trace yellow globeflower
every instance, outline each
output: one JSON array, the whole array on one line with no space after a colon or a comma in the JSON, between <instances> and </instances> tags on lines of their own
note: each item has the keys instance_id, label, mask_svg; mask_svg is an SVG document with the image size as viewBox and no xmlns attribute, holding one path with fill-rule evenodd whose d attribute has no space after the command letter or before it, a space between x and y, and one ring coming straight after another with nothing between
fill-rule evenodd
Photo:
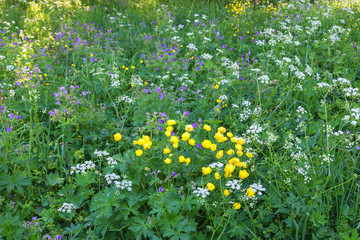
<instances>
[{"instance_id":1,"label":"yellow globeflower","mask_svg":"<svg viewBox=\"0 0 360 240\"><path fill-rule=\"evenodd\" d=\"M237 151L237 156L241 157L243 154L243 152L241 151Z\"/></svg>"},{"instance_id":2,"label":"yellow globeflower","mask_svg":"<svg viewBox=\"0 0 360 240\"><path fill-rule=\"evenodd\" d=\"M225 189L227 190L224 190L224 196L226 197L230 194L229 190Z\"/></svg>"},{"instance_id":3,"label":"yellow globeflower","mask_svg":"<svg viewBox=\"0 0 360 240\"><path fill-rule=\"evenodd\" d=\"M189 139L189 141L188 141L190 145L194 146L195 144L195 140L193 139Z\"/></svg>"},{"instance_id":4,"label":"yellow globeflower","mask_svg":"<svg viewBox=\"0 0 360 240\"><path fill-rule=\"evenodd\" d=\"M223 127L219 127L218 130L219 133L225 133L226 131L227 130Z\"/></svg>"},{"instance_id":5,"label":"yellow globeflower","mask_svg":"<svg viewBox=\"0 0 360 240\"><path fill-rule=\"evenodd\" d=\"M236 144L235 147L238 151L242 151L243 150L242 145L238 144Z\"/></svg>"},{"instance_id":6,"label":"yellow globeflower","mask_svg":"<svg viewBox=\"0 0 360 240\"><path fill-rule=\"evenodd\" d=\"M234 209L238 210L239 209L241 208L241 204L239 203L234 203L233 205Z\"/></svg>"},{"instance_id":7,"label":"yellow globeflower","mask_svg":"<svg viewBox=\"0 0 360 240\"><path fill-rule=\"evenodd\" d=\"M218 181L221 177L221 175L219 173L215 173L215 177Z\"/></svg>"},{"instance_id":8,"label":"yellow globeflower","mask_svg":"<svg viewBox=\"0 0 360 240\"><path fill-rule=\"evenodd\" d=\"M165 135L168 137L172 136L171 135L171 131L165 131Z\"/></svg>"},{"instance_id":9,"label":"yellow globeflower","mask_svg":"<svg viewBox=\"0 0 360 240\"><path fill-rule=\"evenodd\" d=\"M116 133L114 136L115 141L118 141L122 139L122 135L120 133Z\"/></svg>"},{"instance_id":10,"label":"yellow globeflower","mask_svg":"<svg viewBox=\"0 0 360 240\"><path fill-rule=\"evenodd\" d=\"M140 149L139 149L135 151L136 156L141 156L143 153L144 152Z\"/></svg>"},{"instance_id":11,"label":"yellow globeflower","mask_svg":"<svg viewBox=\"0 0 360 240\"><path fill-rule=\"evenodd\" d=\"M167 126L166 128L166 132L167 131L171 132L175 129L171 126Z\"/></svg>"},{"instance_id":12,"label":"yellow globeflower","mask_svg":"<svg viewBox=\"0 0 360 240\"><path fill-rule=\"evenodd\" d=\"M229 131L226 135L228 136L226 137L232 138L233 136L234 135L230 132Z\"/></svg>"},{"instance_id":13,"label":"yellow globeflower","mask_svg":"<svg viewBox=\"0 0 360 240\"><path fill-rule=\"evenodd\" d=\"M253 156L253 154L249 152L247 152L246 155L248 158L252 158Z\"/></svg>"},{"instance_id":14,"label":"yellow globeflower","mask_svg":"<svg viewBox=\"0 0 360 240\"><path fill-rule=\"evenodd\" d=\"M226 155L230 155L234 154L234 150L232 149L228 150L226 153L228 154Z\"/></svg>"},{"instance_id":15,"label":"yellow globeflower","mask_svg":"<svg viewBox=\"0 0 360 240\"><path fill-rule=\"evenodd\" d=\"M190 137L190 133L186 132L185 131L182 135L182 139L183 141L187 141Z\"/></svg>"},{"instance_id":16,"label":"yellow globeflower","mask_svg":"<svg viewBox=\"0 0 360 240\"><path fill-rule=\"evenodd\" d=\"M137 145L138 143L138 141L134 140L133 143L133 145Z\"/></svg>"},{"instance_id":17,"label":"yellow globeflower","mask_svg":"<svg viewBox=\"0 0 360 240\"><path fill-rule=\"evenodd\" d=\"M179 162L182 162L180 163L185 162L185 157L183 156L179 156Z\"/></svg>"},{"instance_id":18,"label":"yellow globeflower","mask_svg":"<svg viewBox=\"0 0 360 240\"><path fill-rule=\"evenodd\" d=\"M174 148L178 148L178 143L174 143L173 146Z\"/></svg>"},{"instance_id":19,"label":"yellow globeflower","mask_svg":"<svg viewBox=\"0 0 360 240\"><path fill-rule=\"evenodd\" d=\"M171 163L171 159L169 158L167 158L163 161L167 164L170 164Z\"/></svg>"},{"instance_id":20,"label":"yellow globeflower","mask_svg":"<svg viewBox=\"0 0 360 240\"><path fill-rule=\"evenodd\" d=\"M178 137L176 136L171 136L170 141L174 143L178 143L179 141Z\"/></svg>"},{"instance_id":21,"label":"yellow globeflower","mask_svg":"<svg viewBox=\"0 0 360 240\"><path fill-rule=\"evenodd\" d=\"M221 150L217 152L216 156L219 160L222 156L223 158L223 150Z\"/></svg>"},{"instance_id":22,"label":"yellow globeflower","mask_svg":"<svg viewBox=\"0 0 360 240\"><path fill-rule=\"evenodd\" d=\"M190 158L186 158L185 161L186 165L188 165L191 161L191 159Z\"/></svg>"},{"instance_id":23,"label":"yellow globeflower","mask_svg":"<svg viewBox=\"0 0 360 240\"><path fill-rule=\"evenodd\" d=\"M202 167L202 173L205 175L207 175L211 173L212 171L213 170L209 167Z\"/></svg>"},{"instance_id":24,"label":"yellow globeflower","mask_svg":"<svg viewBox=\"0 0 360 240\"><path fill-rule=\"evenodd\" d=\"M250 187L246 190L246 194L250 197L254 197L256 191L251 187Z\"/></svg>"},{"instance_id":25,"label":"yellow globeflower","mask_svg":"<svg viewBox=\"0 0 360 240\"><path fill-rule=\"evenodd\" d=\"M217 147L217 145L215 144L211 144L210 149L212 151L216 151Z\"/></svg>"},{"instance_id":26,"label":"yellow globeflower","mask_svg":"<svg viewBox=\"0 0 360 240\"><path fill-rule=\"evenodd\" d=\"M237 144L243 145L244 143L244 139L243 138L239 138L237 142Z\"/></svg>"},{"instance_id":27,"label":"yellow globeflower","mask_svg":"<svg viewBox=\"0 0 360 240\"><path fill-rule=\"evenodd\" d=\"M211 131L211 127L209 125L205 124L203 128L207 131Z\"/></svg>"},{"instance_id":28,"label":"yellow globeflower","mask_svg":"<svg viewBox=\"0 0 360 240\"><path fill-rule=\"evenodd\" d=\"M211 141L209 140L205 140L202 142L202 146L205 148L210 148L211 146Z\"/></svg>"},{"instance_id":29,"label":"yellow globeflower","mask_svg":"<svg viewBox=\"0 0 360 240\"><path fill-rule=\"evenodd\" d=\"M207 183L207 187L209 191L213 191L215 188L215 186L211 183Z\"/></svg>"},{"instance_id":30,"label":"yellow globeflower","mask_svg":"<svg viewBox=\"0 0 360 240\"><path fill-rule=\"evenodd\" d=\"M239 173L239 177L242 179L244 179L248 177L249 175L249 173L245 170L240 170Z\"/></svg>"},{"instance_id":31,"label":"yellow globeflower","mask_svg":"<svg viewBox=\"0 0 360 240\"><path fill-rule=\"evenodd\" d=\"M166 154L170 153L172 151L168 148L164 148L163 153Z\"/></svg>"},{"instance_id":32,"label":"yellow globeflower","mask_svg":"<svg viewBox=\"0 0 360 240\"><path fill-rule=\"evenodd\" d=\"M171 126L176 124L176 121L174 120L168 120L167 123L167 125Z\"/></svg>"},{"instance_id":33,"label":"yellow globeflower","mask_svg":"<svg viewBox=\"0 0 360 240\"><path fill-rule=\"evenodd\" d=\"M192 125L186 125L185 127L185 131L192 132L194 129Z\"/></svg>"}]
</instances>

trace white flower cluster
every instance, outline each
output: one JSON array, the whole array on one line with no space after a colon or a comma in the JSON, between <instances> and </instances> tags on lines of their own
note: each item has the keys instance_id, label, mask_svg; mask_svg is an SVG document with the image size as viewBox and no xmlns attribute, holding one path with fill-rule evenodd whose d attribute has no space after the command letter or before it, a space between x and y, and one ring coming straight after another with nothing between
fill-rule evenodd
<instances>
[{"instance_id":1,"label":"white flower cluster","mask_svg":"<svg viewBox=\"0 0 360 240\"><path fill-rule=\"evenodd\" d=\"M114 181L114 183L116 187L116 188L125 189L128 191L132 191L132 186L133 182L131 181L125 180L121 180L123 181Z\"/></svg>"},{"instance_id":2,"label":"white flower cluster","mask_svg":"<svg viewBox=\"0 0 360 240\"><path fill-rule=\"evenodd\" d=\"M107 160L107 164L110 165L116 165L117 163L118 162L111 157L107 157L106 160Z\"/></svg>"},{"instance_id":3,"label":"white flower cluster","mask_svg":"<svg viewBox=\"0 0 360 240\"><path fill-rule=\"evenodd\" d=\"M61 207L57 210L60 212L69 213L71 213L72 210L77 208L76 207L74 204L70 203L63 203Z\"/></svg>"},{"instance_id":4,"label":"white flower cluster","mask_svg":"<svg viewBox=\"0 0 360 240\"><path fill-rule=\"evenodd\" d=\"M96 149L94 153L97 157L107 156L111 155L106 151L99 151Z\"/></svg>"},{"instance_id":5,"label":"white flower cluster","mask_svg":"<svg viewBox=\"0 0 360 240\"><path fill-rule=\"evenodd\" d=\"M212 163L208 166L212 169L217 168L219 168L221 169L224 165L223 163L219 162L214 162L216 163Z\"/></svg>"},{"instance_id":6,"label":"white flower cluster","mask_svg":"<svg viewBox=\"0 0 360 240\"><path fill-rule=\"evenodd\" d=\"M358 88L354 88L350 87L348 88L344 88L343 90L345 94L345 96L350 97L357 97L359 95L359 91Z\"/></svg>"},{"instance_id":7,"label":"white flower cluster","mask_svg":"<svg viewBox=\"0 0 360 240\"><path fill-rule=\"evenodd\" d=\"M119 96L116 98L116 102L118 103L123 102L128 103L132 103L136 101L132 98L128 96L124 95L125 96Z\"/></svg>"},{"instance_id":8,"label":"white flower cluster","mask_svg":"<svg viewBox=\"0 0 360 240\"><path fill-rule=\"evenodd\" d=\"M207 53L205 53L201 55L202 58L206 60L210 60L214 57L213 56Z\"/></svg>"},{"instance_id":9,"label":"white flower cluster","mask_svg":"<svg viewBox=\"0 0 360 240\"><path fill-rule=\"evenodd\" d=\"M240 181L237 179L235 179L231 181L228 181L225 185L232 189L233 190L240 190L242 185Z\"/></svg>"},{"instance_id":10,"label":"white flower cluster","mask_svg":"<svg viewBox=\"0 0 360 240\"><path fill-rule=\"evenodd\" d=\"M95 164L90 160L89 161L85 161L84 164L77 164L76 166L72 166L70 172L70 174L77 173L86 174L87 169L88 170L91 170L95 168Z\"/></svg>"},{"instance_id":11,"label":"white flower cluster","mask_svg":"<svg viewBox=\"0 0 360 240\"><path fill-rule=\"evenodd\" d=\"M143 84L143 82L140 76L136 75L132 75L130 80L130 84L134 86L142 86Z\"/></svg>"},{"instance_id":12,"label":"white flower cluster","mask_svg":"<svg viewBox=\"0 0 360 240\"><path fill-rule=\"evenodd\" d=\"M192 192L198 197L205 198L210 194L210 193L208 189L207 188L203 188L197 187L197 189Z\"/></svg>"},{"instance_id":13,"label":"white flower cluster","mask_svg":"<svg viewBox=\"0 0 360 240\"><path fill-rule=\"evenodd\" d=\"M260 181L259 184L255 183L251 184L249 187L253 188L252 190L258 193L258 195L263 195L262 191L263 192L267 190L260 184Z\"/></svg>"},{"instance_id":14,"label":"white flower cluster","mask_svg":"<svg viewBox=\"0 0 360 240\"><path fill-rule=\"evenodd\" d=\"M269 79L268 75L263 75L258 78L258 79L261 83L266 84L266 85L270 83L270 77Z\"/></svg>"}]
</instances>

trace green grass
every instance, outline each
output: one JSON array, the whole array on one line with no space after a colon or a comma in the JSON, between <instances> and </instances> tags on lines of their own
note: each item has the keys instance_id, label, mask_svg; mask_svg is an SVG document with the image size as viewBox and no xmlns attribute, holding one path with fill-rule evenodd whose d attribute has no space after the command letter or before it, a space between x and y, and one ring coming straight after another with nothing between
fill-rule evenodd
<instances>
[{"instance_id":1,"label":"green grass","mask_svg":"<svg viewBox=\"0 0 360 240\"><path fill-rule=\"evenodd\" d=\"M359 228L359 123L360 40L359 8L354 1L352 6L347 2L286 2L272 7L262 2L255 10L241 7L240 2L204 1L85 1L52 2L0 1L0 239L173 239L357 239ZM117 132L123 137L118 141L113 137ZM210 132L204 129L205 123L211 127ZM169 148L172 152L164 154L164 148ZM186 127L191 136L183 135ZM232 11L235 6L242 11Z\"/></svg>"}]
</instances>

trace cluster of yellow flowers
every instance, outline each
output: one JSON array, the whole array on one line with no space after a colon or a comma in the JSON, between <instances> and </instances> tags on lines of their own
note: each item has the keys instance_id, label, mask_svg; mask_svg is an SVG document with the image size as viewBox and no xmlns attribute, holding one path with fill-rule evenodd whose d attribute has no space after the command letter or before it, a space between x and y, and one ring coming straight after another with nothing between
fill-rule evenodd
<instances>
[{"instance_id":1,"label":"cluster of yellow flowers","mask_svg":"<svg viewBox=\"0 0 360 240\"><path fill-rule=\"evenodd\" d=\"M144 151L151 148L152 144L152 142L149 136L145 135L143 135L142 138L141 138L136 141L137 140L133 141L134 146L135 145L138 145L143 146ZM143 154L143 150L139 149L135 151L136 156L141 156Z\"/></svg>"}]
</instances>

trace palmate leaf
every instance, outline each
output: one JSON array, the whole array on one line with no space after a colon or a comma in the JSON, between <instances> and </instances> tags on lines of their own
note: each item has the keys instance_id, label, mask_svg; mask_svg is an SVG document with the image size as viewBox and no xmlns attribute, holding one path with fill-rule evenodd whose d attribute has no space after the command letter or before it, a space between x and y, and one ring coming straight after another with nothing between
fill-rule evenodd
<instances>
[{"instance_id":1,"label":"palmate leaf","mask_svg":"<svg viewBox=\"0 0 360 240\"><path fill-rule=\"evenodd\" d=\"M189 223L187 219L184 219L183 218L185 217L179 216L178 217L171 220L170 224L166 224L166 228L164 234L164 236L169 237L172 239L176 239L180 240L185 239L191 239L191 233L196 231L196 223L192 222L193 223ZM180 220L180 221L176 224L173 223L178 221L179 220ZM173 225L175 225L175 228L172 228ZM182 220L179 219L183 219L184 220Z\"/></svg>"},{"instance_id":2,"label":"palmate leaf","mask_svg":"<svg viewBox=\"0 0 360 240\"><path fill-rule=\"evenodd\" d=\"M28 178L28 177L19 172L16 172L15 174L8 176L7 175L3 176L0 177L0 186L6 186L7 192L11 192L15 187L17 191L21 194L23 191L23 186L27 186L30 185L31 181Z\"/></svg>"},{"instance_id":3,"label":"palmate leaf","mask_svg":"<svg viewBox=\"0 0 360 240\"><path fill-rule=\"evenodd\" d=\"M103 216L106 218L110 218L112 214L113 208L118 208L120 205L121 200L124 199L125 195L115 194L115 189L111 189L107 188L105 190L94 197L92 202L90 206L90 210L92 211L96 211L97 215L99 216Z\"/></svg>"},{"instance_id":4,"label":"palmate leaf","mask_svg":"<svg viewBox=\"0 0 360 240\"><path fill-rule=\"evenodd\" d=\"M143 215L140 216L136 216L132 218L131 217L132 222L131 227L130 225L129 230L133 232L135 234L135 238L138 240L145 239L159 240L162 239L156 236L154 231L151 229L151 225L147 222L147 218Z\"/></svg>"}]
</instances>

